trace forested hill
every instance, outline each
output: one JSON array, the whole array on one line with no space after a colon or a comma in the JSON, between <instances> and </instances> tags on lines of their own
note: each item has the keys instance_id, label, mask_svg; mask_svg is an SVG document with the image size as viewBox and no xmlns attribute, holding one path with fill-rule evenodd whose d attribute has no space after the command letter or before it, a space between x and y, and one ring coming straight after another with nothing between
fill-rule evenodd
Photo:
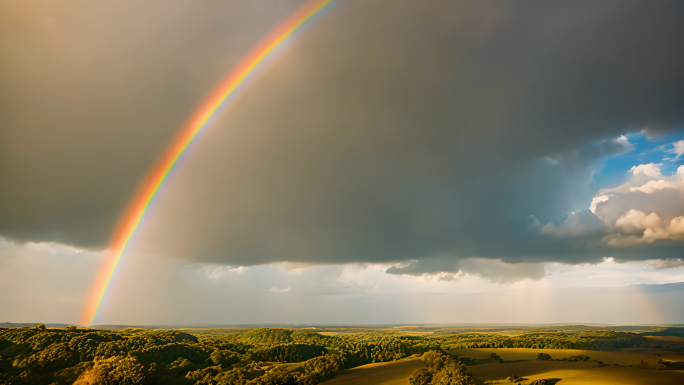
<instances>
[{"instance_id":1,"label":"forested hill","mask_svg":"<svg viewBox=\"0 0 684 385\"><path fill-rule=\"evenodd\" d=\"M5 384L230 384L316 384L328 378L339 370L369 363L397 360L429 351L447 351L452 349L482 347L504 347L607 350L639 346L648 340L643 336L628 332L605 330L584 331L575 333L533 333L509 336L492 333L466 333L434 337L393 333L371 330L355 333L316 333L299 329L258 328L242 332L228 332L222 329L180 330L152 330L133 328L116 331L69 327L62 329L39 327L0 328L0 383Z\"/></svg>"}]
</instances>

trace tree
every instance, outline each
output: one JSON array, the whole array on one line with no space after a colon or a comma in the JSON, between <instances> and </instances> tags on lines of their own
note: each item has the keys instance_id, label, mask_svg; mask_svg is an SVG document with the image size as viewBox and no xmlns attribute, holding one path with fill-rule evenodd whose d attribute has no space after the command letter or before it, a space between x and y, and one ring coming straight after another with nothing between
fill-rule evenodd
<instances>
[{"instance_id":1,"label":"tree","mask_svg":"<svg viewBox=\"0 0 684 385\"><path fill-rule=\"evenodd\" d=\"M215 365L221 365L225 367L228 367L240 361L239 356L232 352L224 350L215 349L210 355L210 356L206 361L211 362Z\"/></svg>"},{"instance_id":2,"label":"tree","mask_svg":"<svg viewBox=\"0 0 684 385\"><path fill-rule=\"evenodd\" d=\"M459 362L452 361L442 369L436 372L433 376L431 384L434 385L475 385L470 375L466 370L465 366Z\"/></svg>"},{"instance_id":3,"label":"tree","mask_svg":"<svg viewBox=\"0 0 684 385\"><path fill-rule=\"evenodd\" d=\"M433 375L431 371L427 369L423 368L414 372L408 382L412 385L427 385L431 384L432 379Z\"/></svg>"},{"instance_id":4,"label":"tree","mask_svg":"<svg viewBox=\"0 0 684 385\"><path fill-rule=\"evenodd\" d=\"M459 361L457 361L451 356L435 350L431 350L423 354L423 360L426 364L427 368L420 369L414 372L410 380L411 385L474 385L473 381L469 372L467 372L466 367Z\"/></svg>"},{"instance_id":5,"label":"tree","mask_svg":"<svg viewBox=\"0 0 684 385\"><path fill-rule=\"evenodd\" d=\"M84 372L73 385L132 385L143 384L145 379L143 368L134 357L128 356L116 356L96 361L92 369Z\"/></svg>"},{"instance_id":6,"label":"tree","mask_svg":"<svg viewBox=\"0 0 684 385\"><path fill-rule=\"evenodd\" d=\"M428 369L434 371L439 370L445 366L448 361L449 357L443 353L433 350L423 353L422 359L425 363Z\"/></svg>"},{"instance_id":7,"label":"tree","mask_svg":"<svg viewBox=\"0 0 684 385\"><path fill-rule=\"evenodd\" d=\"M666 367L662 359L658 358L648 358L650 359L643 360L636 366L643 369L656 370L661 370L666 369Z\"/></svg>"}]
</instances>

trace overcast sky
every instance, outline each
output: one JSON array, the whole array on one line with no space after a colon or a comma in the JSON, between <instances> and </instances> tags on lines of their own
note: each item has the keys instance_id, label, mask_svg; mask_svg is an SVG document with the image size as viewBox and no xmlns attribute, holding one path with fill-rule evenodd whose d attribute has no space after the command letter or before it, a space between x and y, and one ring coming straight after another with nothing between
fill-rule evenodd
<instances>
[{"instance_id":1,"label":"overcast sky","mask_svg":"<svg viewBox=\"0 0 684 385\"><path fill-rule=\"evenodd\" d=\"M684 262L684 49L684 4L679 1L564 2L337 0L304 31L289 38L280 53L198 139L161 191L133 240L107 294L97 323L297 323L526 322L684 323ZM69 323L77 320L115 228L139 185L184 123L239 61L303 2L294 0L194 1L0 1L0 321Z\"/></svg>"}]
</instances>

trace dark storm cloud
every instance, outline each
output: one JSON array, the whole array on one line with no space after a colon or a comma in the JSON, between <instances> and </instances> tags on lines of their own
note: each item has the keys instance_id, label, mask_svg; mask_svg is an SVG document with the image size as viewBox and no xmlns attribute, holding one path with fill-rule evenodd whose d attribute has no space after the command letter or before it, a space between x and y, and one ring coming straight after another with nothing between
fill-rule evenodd
<instances>
[{"instance_id":1,"label":"dark storm cloud","mask_svg":"<svg viewBox=\"0 0 684 385\"><path fill-rule=\"evenodd\" d=\"M471 257L498 258L510 263L557 260L573 263L599 260L605 256L635 258L678 257L676 245L613 250L591 248L592 239L561 239L541 236L529 228L531 215L541 224L560 220L592 199L591 173L603 157L630 150L618 135L648 127L661 132L677 128L684 122L684 56L678 36L684 36L684 6L679 2L532 3L474 2L340 2L247 90L198 144L166 188L136 240L140 252L179 256L193 260L246 265L284 260L310 262L380 262L410 260L436 260L445 260L444 271L460 266L452 260ZM127 76L109 78L103 85L97 67L83 77L77 70L65 81L59 62L36 65L42 80L21 66L21 52L4 41L3 51L19 63L3 76L3 139L0 215L1 234L20 239L51 240L91 247L102 246L135 186L206 91L249 46L235 49L226 42L243 33L254 38L236 41L254 43L260 35L244 25L228 28L224 24L241 18L209 9L178 6L174 19L146 13L156 24L155 31L126 29L114 40L121 44L104 50L98 64L122 65L135 56ZM57 84L49 99L21 91L29 87L40 91L43 79ZM59 51L84 67L90 62ZM103 100L91 87L109 90Z\"/></svg>"},{"instance_id":2,"label":"dark storm cloud","mask_svg":"<svg viewBox=\"0 0 684 385\"><path fill-rule=\"evenodd\" d=\"M435 257L429 257L398 264L389 268L385 272L389 274L418 276L429 275L437 275L440 280L453 280L459 278L463 273L481 277L492 282L507 283L518 281L527 278L536 280L544 278L546 274L544 264L536 263L506 263L496 259L488 259L474 258L460 259L447 255Z\"/></svg>"},{"instance_id":3,"label":"dark storm cloud","mask_svg":"<svg viewBox=\"0 0 684 385\"><path fill-rule=\"evenodd\" d=\"M0 3L0 156L0 234L19 240L56 241L83 247L102 248L106 245L119 217L142 179L178 130L214 85L276 24L303 1L208 1L196 2L174 1L31 1Z\"/></svg>"}]
</instances>

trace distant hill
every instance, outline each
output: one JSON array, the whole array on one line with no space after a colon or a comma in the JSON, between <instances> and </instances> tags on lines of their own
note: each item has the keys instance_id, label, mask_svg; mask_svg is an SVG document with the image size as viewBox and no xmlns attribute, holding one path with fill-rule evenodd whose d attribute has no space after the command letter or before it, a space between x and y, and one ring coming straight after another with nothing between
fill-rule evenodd
<instances>
[{"instance_id":1,"label":"distant hill","mask_svg":"<svg viewBox=\"0 0 684 385\"><path fill-rule=\"evenodd\" d=\"M668 327L657 330L653 330L640 333L641 335L656 336L667 336L684 337L684 327Z\"/></svg>"},{"instance_id":2,"label":"distant hill","mask_svg":"<svg viewBox=\"0 0 684 385\"><path fill-rule=\"evenodd\" d=\"M19 323L3 322L5 323L0 323L0 327L10 328L15 327L34 327L40 324L41 323ZM57 328L64 328L68 326L69 326L73 325L71 324L51 323L53 324L45 324L46 327Z\"/></svg>"}]
</instances>

